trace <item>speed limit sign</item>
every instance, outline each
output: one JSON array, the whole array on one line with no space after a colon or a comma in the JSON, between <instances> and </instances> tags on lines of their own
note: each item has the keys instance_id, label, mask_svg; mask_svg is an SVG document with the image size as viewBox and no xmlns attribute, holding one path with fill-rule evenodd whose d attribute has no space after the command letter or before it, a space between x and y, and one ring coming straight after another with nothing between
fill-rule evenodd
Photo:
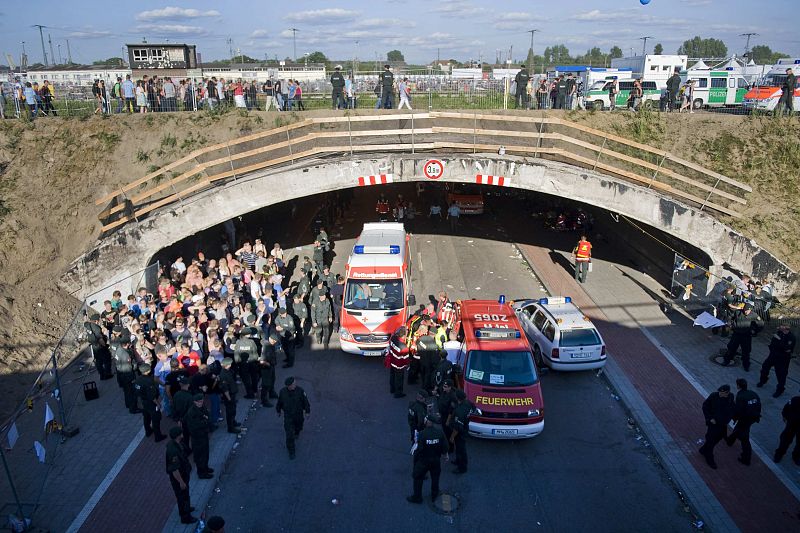
<instances>
[{"instance_id":1,"label":"speed limit sign","mask_svg":"<svg viewBox=\"0 0 800 533\"><path fill-rule=\"evenodd\" d=\"M429 179L436 180L442 177L444 169L441 161L434 159L426 161L423 167L423 172L425 176Z\"/></svg>"}]
</instances>

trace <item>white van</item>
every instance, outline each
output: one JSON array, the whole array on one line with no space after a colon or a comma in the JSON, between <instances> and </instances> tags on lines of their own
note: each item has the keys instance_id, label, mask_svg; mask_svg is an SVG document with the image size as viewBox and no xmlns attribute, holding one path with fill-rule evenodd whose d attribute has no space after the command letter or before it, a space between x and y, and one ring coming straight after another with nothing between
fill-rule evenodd
<instances>
[{"instance_id":1,"label":"white van","mask_svg":"<svg viewBox=\"0 0 800 533\"><path fill-rule=\"evenodd\" d=\"M600 85L599 83L589 90L585 97L586 107L592 106L597 110L610 109L609 93L609 89L613 81L608 81ZM642 105L647 106L657 107L661 96L661 92L655 81L642 81L643 94ZM617 80L619 91L616 96L615 101L616 107L622 108L626 107L630 93L634 85L634 80Z\"/></svg>"}]
</instances>

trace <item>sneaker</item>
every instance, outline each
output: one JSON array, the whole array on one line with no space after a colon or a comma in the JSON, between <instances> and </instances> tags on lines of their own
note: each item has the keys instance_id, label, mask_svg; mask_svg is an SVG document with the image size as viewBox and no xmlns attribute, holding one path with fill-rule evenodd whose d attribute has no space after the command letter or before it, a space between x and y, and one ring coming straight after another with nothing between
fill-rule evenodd
<instances>
[{"instance_id":1,"label":"sneaker","mask_svg":"<svg viewBox=\"0 0 800 533\"><path fill-rule=\"evenodd\" d=\"M411 503L419 504L423 503L423 499L421 497L411 496L407 496L406 500Z\"/></svg>"},{"instance_id":2,"label":"sneaker","mask_svg":"<svg viewBox=\"0 0 800 533\"><path fill-rule=\"evenodd\" d=\"M774 394L772 396L773 398L777 398L781 396L783 394L784 390L780 389L778 390L776 390Z\"/></svg>"}]
</instances>

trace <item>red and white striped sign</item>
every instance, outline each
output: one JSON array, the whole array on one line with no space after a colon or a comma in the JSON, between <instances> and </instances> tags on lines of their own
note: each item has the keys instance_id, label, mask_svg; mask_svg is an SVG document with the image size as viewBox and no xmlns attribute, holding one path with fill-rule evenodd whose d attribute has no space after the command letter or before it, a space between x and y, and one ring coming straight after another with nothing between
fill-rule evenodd
<instances>
[{"instance_id":1,"label":"red and white striped sign","mask_svg":"<svg viewBox=\"0 0 800 533\"><path fill-rule=\"evenodd\" d=\"M379 175L374 175L358 177L358 185L363 186L392 183L393 181L393 174L381 174Z\"/></svg>"},{"instance_id":2,"label":"red and white striped sign","mask_svg":"<svg viewBox=\"0 0 800 533\"><path fill-rule=\"evenodd\" d=\"M476 184L492 185L501 186L507 186L511 180L506 178L503 176L499 176L487 175L478 174L476 177Z\"/></svg>"}]
</instances>

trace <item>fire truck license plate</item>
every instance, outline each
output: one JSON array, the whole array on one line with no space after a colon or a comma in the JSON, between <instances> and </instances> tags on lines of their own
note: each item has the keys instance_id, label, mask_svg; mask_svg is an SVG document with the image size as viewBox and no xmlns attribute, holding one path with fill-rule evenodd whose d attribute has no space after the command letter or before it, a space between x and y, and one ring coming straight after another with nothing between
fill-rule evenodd
<instances>
[{"instance_id":1,"label":"fire truck license plate","mask_svg":"<svg viewBox=\"0 0 800 533\"><path fill-rule=\"evenodd\" d=\"M365 351L363 352L365 356L380 356L384 353L381 351Z\"/></svg>"},{"instance_id":2,"label":"fire truck license plate","mask_svg":"<svg viewBox=\"0 0 800 533\"><path fill-rule=\"evenodd\" d=\"M498 435L516 435L518 434L518 430L516 429L493 429L491 434Z\"/></svg>"}]
</instances>

